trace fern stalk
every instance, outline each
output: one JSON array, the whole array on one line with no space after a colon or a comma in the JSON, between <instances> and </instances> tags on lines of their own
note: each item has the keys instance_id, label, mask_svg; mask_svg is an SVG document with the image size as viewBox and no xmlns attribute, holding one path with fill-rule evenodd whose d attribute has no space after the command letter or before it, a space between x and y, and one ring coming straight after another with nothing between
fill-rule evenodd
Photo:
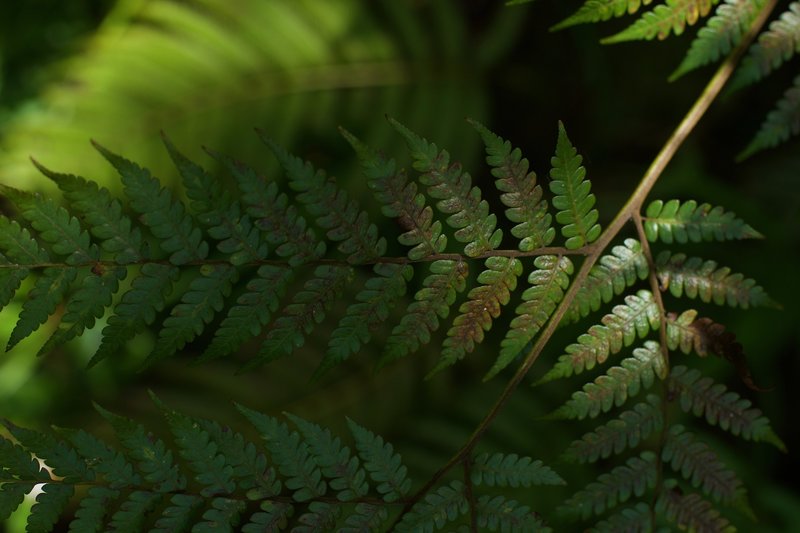
<instances>
[{"instance_id":1,"label":"fern stalk","mask_svg":"<svg viewBox=\"0 0 800 533\"><path fill-rule=\"evenodd\" d=\"M626 224L640 212L650 192L673 157L717 97L731 76L738 62L774 10L777 0L768 0L762 10L740 42L720 66L703 91L656 156L635 190L613 220L594 242L583 247L588 255L559 305L541 332L539 337L491 408L461 448L414 494L398 517L396 523L455 466L469 459L477 443L503 408L538 358L567 312L590 271L603 252ZM642 227L640 239L647 241ZM656 285L654 292L660 293ZM662 341L662 348L667 344Z\"/></svg>"}]
</instances>

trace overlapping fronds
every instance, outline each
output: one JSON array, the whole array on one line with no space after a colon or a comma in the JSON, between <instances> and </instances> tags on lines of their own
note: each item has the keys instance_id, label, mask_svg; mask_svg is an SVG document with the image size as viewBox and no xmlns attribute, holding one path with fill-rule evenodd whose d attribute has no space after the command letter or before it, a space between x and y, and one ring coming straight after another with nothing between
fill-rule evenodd
<instances>
[{"instance_id":1,"label":"overlapping fronds","mask_svg":"<svg viewBox=\"0 0 800 533\"><path fill-rule=\"evenodd\" d=\"M430 530L456 520L471 507L480 522L504 529L525 525L528 531L548 530L528 506L491 495L473 495L472 490L480 485L509 487L564 483L558 475L539 461L515 455L481 455L474 463L483 467L473 475L469 491L461 481L442 486L419 502L412 499L406 468L390 443L348 419L354 452L329 430L294 415L286 415L296 430L276 418L238 405L239 410L261 437L260 443L218 423L173 410L154 397L172 434L171 442L160 439L136 422L98 407L99 412L109 421L121 446L117 448L83 430L63 429L44 433L4 423L13 438L0 438L0 519L4 519L22 503L23 496L38 484L41 488L28 519L28 531L51 532L56 523L69 524L70 531L98 531L114 529L160 532L203 531L304 531L306 527L318 532L384 530L398 519L397 531ZM66 509L70 503L78 504L74 517Z\"/></svg>"}]
</instances>

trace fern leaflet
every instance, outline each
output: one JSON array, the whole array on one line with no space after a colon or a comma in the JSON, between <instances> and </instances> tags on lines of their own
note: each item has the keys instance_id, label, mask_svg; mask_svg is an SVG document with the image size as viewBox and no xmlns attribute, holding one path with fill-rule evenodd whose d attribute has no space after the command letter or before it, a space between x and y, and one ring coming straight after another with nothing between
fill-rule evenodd
<instances>
[{"instance_id":1,"label":"fern leaflet","mask_svg":"<svg viewBox=\"0 0 800 533\"><path fill-rule=\"evenodd\" d=\"M585 180L586 170L581 164L582 158L569 140L563 124L559 122L559 133L555 155L551 159L552 168L550 174L552 180L549 185L551 191L555 196L552 200L552 204L559 211L556 215L556 221L562 225L561 233L567 239L565 244L568 249L575 249L591 243L601 234L601 227L597 222L599 215L597 209L592 209L596 200L594 194L590 194L591 184L589 180Z\"/></svg>"},{"instance_id":2,"label":"fern leaflet","mask_svg":"<svg viewBox=\"0 0 800 533\"><path fill-rule=\"evenodd\" d=\"M773 110L769 112L756 135L748 145L737 157L738 162L744 159L763 149L774 147L788 140L791 136L800 134L800 77L796 77L792 85L778 102Z\"/></svg>"},{"instance_id":3,"label":"fern leaflet","mask_svg":"<svg viewBox=\"0 0 800 533\"><path fill-rule=\"evenodd\" d=\"M742 37L750 27L755 18L764 5L764 0L725 0L723 4L718 7L715 13L708 21L705 27L701 28L693 41L687 54L677 69L670 75L669 80L673 81L692 70L716 61L725 56L740 42Z\"/></svg>"},{"instance_id":4,"label":"fern leaflet","mask_svg":"<svg viewBox=\"0 0 800 533\"><path fill-rule=\"evenodd\" d=\"M626 41L644 39L650 40L654 38L661 40L666 39L672 32L676 35L682 34L686 26L694 25L700 18L708 15L712 6L717 4L719 0L667 0L664 4L657 5L628 28L610 37L604 39L600 42L611 44Z\"/></svg>"},{"instance_id":5,"label":"fern leaflet","mask_svg":"<svg viewBox=\"0 0 800 533\"><path fill-rule=\"evenodd\" d=\"M562 21L551 28L551 31L560 30L575 25L587 23L592 23L608 20L613 17L620 17L626 14L633 14L637 12L642 5L649 5L653 0L587 0L575 13Z\"/></svg>"},{"instance_id":6,"label":"fern leaflet","mask_svg":"<svg viewBox=\"0 0 800 533\"><path fill-rule=\"evenodd\" d=\"M678 200L662 201L657 199L648 205L643 221L645 232L650 242L660 241L667 244L692 242L736 240L754 238L763 238L763 236L731 212L727 212L720 206L713 207L706 203L699 205L694 201L690 200L682 203Z\"/></svg>"}]
</instances>

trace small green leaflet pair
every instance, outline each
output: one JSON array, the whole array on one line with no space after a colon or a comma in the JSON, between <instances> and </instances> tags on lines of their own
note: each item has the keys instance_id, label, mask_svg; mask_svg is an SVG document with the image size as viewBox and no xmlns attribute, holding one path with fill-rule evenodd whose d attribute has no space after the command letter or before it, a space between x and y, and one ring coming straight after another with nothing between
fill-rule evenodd
<instances>
[{"instance_id":1,"label":"small green leaflet pair","mask_svg":"<svg viewBox=\"0 0 800 533\"><path fill-rule=\"evenodd\" d=\"M14 440L0 438L0 522L21 504L26 493L38 486L39 490L28 518L28 532L47 533L59 522L75 533L109 531L143 533L215 532L346 532L381 531L392 527L397 531L433 531L453 522L463 523L468 512L474 513L481 528L492 531L550 531L527 506L494 493L480 494L479 488L564 484L562 478L540 462L513 454L480 454L473 458L468 479L446 482L422 498L411 495L412 483L400 456L379 436L348 419L348 425L355 447L353 452L328 430L294 415L286 414L294 429L279 419L236 405L261 438L256 442L216 422L189 416L171 409L153 396L172 433L172 443L163 441L132 420L96 407L111 425L121 447L115 448L84 430L58 428L54 432L42 433L4 423ZM74 516L67 513L68 505L78 503Z\"/></svg>"}]
</instances>

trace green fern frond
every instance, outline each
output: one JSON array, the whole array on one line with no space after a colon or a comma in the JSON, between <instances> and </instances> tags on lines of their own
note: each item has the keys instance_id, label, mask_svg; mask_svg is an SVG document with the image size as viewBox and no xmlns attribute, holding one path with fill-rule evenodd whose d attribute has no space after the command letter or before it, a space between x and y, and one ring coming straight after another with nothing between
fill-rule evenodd
<instances>
[{"instance_id":1,"label":"green fern frond","mask_svg":"<svg viewBox=\"0 0 800 533\"><path fill-rule=\"evenodd\" d=\"M573 303L568 310L564 320L571 323L599 309L602 303L609 303L615 295L620 295L629 287L641 279L646 279L649 273L649 265L638 240L628 238L624 240L624 245L618 245L613 247L610 254L603 255L591 269L587 278L581 286Z\"/></svg>"},{"instance_id":2,"label":"green fern frond","mask_svg":"<svg viewBox=\"0 0 800 533\"><path fill-rule=\"evenodd\" d=\"M522 293L522 303L515 309L516 315L512 321L504 339L501 343L500 353L493 366L483 379L489 380L514 361L545 324L554 311L568 286L574 269L572 262L568 257L548 256L539 256L534 261L535 270L528 277L529 288Z\"/></svg>"},{"instance_id":3,"label":"green fern frond","mask_svg":"<svg viewBox=\"0 0 800 533\"><path fill-rule=\"evenodd\" d=\"M490 486L509 487L529 487L533 485L565 485L565 481L555 472L538 460L534 460L529 457L520 457L515 454L506 455L501 453L490 454L484 453L475 458L470 466L471 480L476 485L484 484Z\"/></svg>"},{"instance_id":4,"label":"green fern frond","mask_svg":"<svg viewBox=\"0 0 800 533\"><path fill-rule=\"evenodd\" d=\"M714 15L710 17L705 27L699 30L685 57L677 69L670 75L669 80L673 81L687 73L702 66L715 62L724 57L739 43L764 5L764 0L727 0L718 7Z\"/></svg>"},{"instance_id":5,"label":"green fern frond","mask_svg":"<svg viewBox=\"0 0 800 533\"><path fill-rule=\"evenodd\" d=\"M500 315L502 306L508 303L511 294L516 287L517 281L523 270L521 261L513 258L496 256L487 258L485 262L486 269L479 274L477 280L480 285L469 292L467 301L460 306L458 316L454 319L452 327L448 331L440 358L436 365L428 375L428 377L462 359L467 352L472 352L475 345L483 340L484 332L491 328L492 320Z\"/></svg>"},{"instance_id":6,"label":"green fern frond","mask_svg":"<svg viewBox=\"0 0 800 533\"><path fill-rule=\"evenodd\" d=\"M613 507L628 500L633 496L641 497L647 489L651 489L655 487L657 475L657 456L651 452L645 451L638 456L628 459L625 465L615 467L609 472L600 475L596 481L591 483L568 499L559 507L559 511L568 516L574 516L586 519L595 514L600 514Z\"/></svg>"},{"instance_id":7,"label":"green fern frond","mask_svg":"<svg viewBox=\"0 0 800 533\"><path fill-rule=\"evenodd\" d=\"M735 503L744 508L748 508L746 494L742 483L734 471L730 470L718 457L708 445L695 439L694 435L680 425L670 427L660 456L665 463L669 463L672 469L679 473L696 488L700 487L703 493L720 503L728 505Z\"/></svg>"},{"instance_id":8,"label":"green fern frond","mask_svg":"<svg viewBox=\"0 0 800 533\"><path fill-rule=\"evenodd\" d=\"M416 183L408 181L406 171L397 169L395 159L389 159L365 145L349 132L340 127L341 133L357 153L368 185L377 199L382 205L381 211L385 216L396 218L405 232L397 239L402 245L414 247L408 252L409 259L416 261L437 253L443 252L447 243L447 237L442 234L442 223L434 219L432 208L426 205L425 196L418 191Z\"/></svg>"},{"instance_id":9,"label":"green fern frond","mask_svg":"<svg viewBox=\"0 0 800 533\"><path fill-rule=\"evenodd\" d=\"M396 525L396 532L417 532L421 531L428 532L443 528L447 523L453 521L468 511L468 502L466 497L464 484L460 481L456 480L447 485L443 486L427 495L424 500L416 504L411 511L405 514L401 522Z\"/></svg>"},{"instance_id":10,"label":"green fern frond","mask_svg":"<svg viewBox=\"0 0 800 533\"><path fill-rule=\"evenodd\" d=\"M786 11L780 15L779 19L770 23L769 29L764 31L759 35L757 43L752 45L731 80L731 89L737 89L758 81L772 72L794 56L800 49L800 2L792 2Z\"/></svg>"},{"instance_id":11,"label":"green fern frond","mask_svg":"<svg viewBox=\"0 0 800 533\"><path fill-rule=\"evenodd\" d=\"M170 254L170 263L176 266L203 259L208 256L209 248L208 243L203 240L201 230L197 228L181 202L175 201L169 191L161 187L159 181L150 175L149 171L111 152L95 142L94 147L114 166L121 178L132 209L141 215L140 219L159 240L160 248Z\"/></svg>"},{"instance_id":12,"label":"green fern frond","mask_svg":"<svg viewBox=\"0 0 800 533\"><path fill-rule=\"evenodd\" d=\"M465 289L469 268L465 261L438 260L430 264L430 273L424 278L423 287L414 296L415 301L411 303L401 320L393 329L378 365L380 367L418 350L421 345L430 341L431 333L439 328L439 319L446 318L457 295Z\"/></svg>"},{"instance_id":13,"label":"green fern frond","mask_svg":"<svg viewBox=\"0 0 800 533\"><path fill-rule=\"evenodd\" d=\"M386 250L386 240L379 236L376 226L369 221L367 213L360 210L342 189L338 188L335 179L326 175L324 171L315 169L310 163L292 155L276 143L262 135L262 140L266 143L280 163L290 181L289 186L299 194L295 197L316 219L317 224L327 231L327 237L333 241L341 241L338 247L339 251L346 255L349 263L356 264L368 262L384 254Z\"/></svg>"},{"instance_id":14,"label":"green fern frond","mask_svg":"<svg viewBox=\"0 0 800 533\"><path fill-rule=\"evenodd\" d=\"M606 374L600 376L592 382L583 386L583 390L573 393L571 399L547 417L548 419L597 417L601 412L607 412L615 406L621 406L631 397L635 396L643 389L647 389L653 384L655 377L664 378L666 373L666 365L659 344L653 341L646 341L644 347L633 350L633 357L623 359L619 366L609 368Z\"/></svg>"},{"instance_id":15,"label":"green fern frond","mask_svg":"<svg viewBox=\"0 0 800 533\"><path fill-rule=\"evenodd\" d=\"M578 342L568 346L564 355L560 356L554 367L534 384L537 385L592 369L597 364L603 363L609 355L618 353L624 346L630 346L637 338L643 338L660 325L660 313L651 293L641 289L636 295L630 295L625 298L625 305L615 306L610 314L605 315L601 320L603 324L592 326L587 333L580 336Z\"/></svg>"},{"instance_id":16,"label":"green fern frond","mask_svg":"<svg viewBox=\"0 0 800 533\"><path fill-rule=\"evenodd\" d=\"M552 205L557 209L556 220L561 226L561 233L567 239L565 244L568 249L576 249L593 242L601 234L601 227L597 222L599 215L597 209L592 209L596 200L595 195L591 193L591 181L584 179L587 171L581 164L583 160L568 138L564 125L559 121L559 133L555 155L551 159L552 168L550 172L551 181L549 185L553 194Z\"/></svg>"},{"instance_id":17,"label":"green fern frond","mask_svg":"<svg viewBox=\"0 0 800 533\"><path fill-rule=\"evenodd\" d=\"M9 265L16 264L17 268L0 268L0 308L4 307L11 301L24 280L29 276L31 270L22 266L28 264L36 264L49 262L49 254L38 245L26 228L23 228L17 223L0 214L0 265ZM13 345L9 339L7 350Z\"/></svg>"},{"instance_id":18,"label":"green fern frond","mask_svg":"<svg viewBox=\"0 0 800 533\"><path fill-rule=\"evenodd\" d=\"M641 6L645 6L651 3L653 0L587 0L575 13L562 21L551 28L551 31L557 31L574 25L604 21L608 20L613 17L621 17L626 14L633 14L637 12Z\"/></svg>"},{"instance_id":19,"label":"green fern frond","mask_svg":"<svg viewBox=\"0 0 800 533\"><path fill-rule=\"evenodd\" d=\"M631 409L623 412L616 418L590 432L585 434L578 440L572 441L562 455L565 460L579 463L594 462L600 459L605 459L614 454L620 454L625 450L634 448L653 433L661 430L664 422L659 398L651 393L645 401L637 404Z\"/></svg>"},{"instance_id":20,"label":"green fern frond","mask_svg":"<svg viewBox=\"0 0 800 533\"><path fill-rule=\"evenodd\" d=\"M712 207L708 202L698 206L694 199L682 203L678 200L670 200L666 202L655 200L648 205L643 220L645 232L650 243L660 241L667 244L692 242L736 240L754 238L763 238L763 236L731 212L727 212L720 206Z\"/></svg>"},{"instance_id":21,"label":"green fern frond","mask_svg":"<svg viewBox=\"0 0 800 533\"><path fill-rule=\"evenodd\" d=\"M692 26L701 18L709 14L712 6L717 4L720 0L668 0L663 4L657 5L626 29L600 42L607 44L616 43L625 41L657 38L661 40L666 39L672 32L675 36L682 34L687 25Z\"/></svg>"},{"instance_id":22,"label":"green fern frond","mask_svg":"<svg viewBox=\"0 0 800 533\"><path fill-rule=\"evenodd\" d=\"M366 474L359 466L358 458L351 456L349 448L342 445L339 437L333 437L330 431L294 415L287 414L287 416L298 428L308 444L309 450L324 476L330 479L330 487L337 492L337 498L341 501L350 501L366 495L369 489L366 479Z\"/></svg>"},{"instance_id":23,"label":"green fern frond","mask_svg":"<svg viewBox=\"0 0 800 533\"><path fill-rule=\"evenodd\" d=\"M130 289L123 294L121 301L114 306L114 310L102 332L103 337L100 345L90 361L88 366L93 366L109 356L116 353L124 344L147 326L155 321L156 313L160 312L164 307L166 299L179 275L179 271L176 267L155 263L146 263L141 266L138 274L131 283Z\"/></svg>"},{"instance_id":24,"label":"green fern frond","mask_svg":"<svg viewBox=\"0 0 800 533\"><path fill-rule=\"evenodd\" d=\"M286 306L270 328L257 355L242 367L246 370L252 369L278 358L287 356L305 343L305 335L311 333L317 323L323 320L327 311L341 294L354 275L353 268L334 266L319 266L314 271L314 277L305 283L303 289L295 295L291 303Z\"/></svg>"},{"instance_id":25,"label":"green fern frond","mask_svg":"<svg viewBox=\"0 0 800 533\"><path fill-rule=\"evenodd\" d=\"M714 508L711 503L703 499L700 495L693 493L685 494L680 491L673 479L665 483L666 489L661 494L656 503L656 510L663 514L673 523L681 529L687 529L691 531L706 532L734 533L736 528Z\"/></svg>"},{"instance_id":26,"label":"green fern frond","mask_svg":"<svg viewBox=\"0 0 800 533\"><path fill-rule=\"evenodd\" d=\"M491 173L496 179L496 188L501 191L501 201L507 208L505 212L509 221L516 223L510 233L520 241L518 246L521 251L526 252L550 245L555 237L555 228L551 227L553 217L549 214L547 201L543 197L542 187L537 184L535 172L529 171L529 164L518 148L513 148L510 142L493 133L482 124L470 119L470 123L480 134L486 147L486 161L492 168Z\"/></svg>"},{"instance_id":27,"label":"green fern frond","mask_svg":"<svg viewBox=\"0 0 800 533\"><path fill-rule=\"evenodd\" d=\"M322 477L322 472L311 455L307 443L302 441L298 433L289 430L286 424L276 419L238 405L239 410L259 432L279 472L287 478L285 484L287 488L293 491L293 500L300 502L308 501L326 494L327 484Z\"/></svg>"},{"instance_id":28,"label":"green fern frond","mask_svg":"<svg viewBox=\"0 0 800 533\"><path fill-rule=\"evenodd\" d=\"M684 412L692 412L695 416L702 417L710 424L748 440L769 442L782 451L786 450L784 443L774 432L769 421L760 410L751 407L751 402L728 390L724 385L715 383L711 378L701 376L700 371L679 365L672 368L667 382L670 398L677 398Z\"/></svg>"},{"instance_id":29,"label":"green fern frond","mask_svg":"<svg viewBox=\"0 0 800 533\"><path fill-rule=\"evenodd\" d=\"M384 264L378 263L373 268L376 277L369 278L364 289L356 295L356 303L349 306L339 324L331 335L328 348L322 361L314 374L313 379L318 378L327 371L341 363L359 350L361 346L369 341L373 330L388 318L389 311L406 292L406 284L413 276L413 269L410 265Z\"/></svg>"},{"instance_id":30,"label":"green fern frond","mask_svg":"<svg viewBox=\"0 0 800 533\"><path fill-rule=\"evenodd\" d=\"M446 223L456 230L455 237L459 242L467 243L463 252L469 257L474 257L497 247L502 240L502 230L496 229L497 217L489 211L489 204L481 198L481 190L477 187L473 187L470 175L462 170L460 163L451 163L449 153L445 150L439 150L437 146L416 134L390 117L390 124L404 137L414 163L414 168L421 173L419 181L428 187L428 194L433 198L439 200L436 204L437 209L448 216Z\"/></svg>"},{"instance_id":31,"label":"green fern frond","mask_svg":"<svg viewBox=\"0 0 800 533\"><path fill-rule=\"evenodd\" d=\"M800 77L796 77L792 85L778 102L773 110L769 112L756 135L744 150L737 156L737 160L741 161L764 149L774 147L786 141L792 136L800 134Z\"/></svg>"},{"instance_id":32,"label":"green fern frond","mask_svg":"<svg viewBox=\"0 0 800 533\"><path fill-rule=\"evenodd\" d=\"M365 468L369 473L374 482L378 483L377 490L387 502L393 502L399 500L407 495L411 486L411 480L407 478L407 468L403 465L400 455L395 452L391 444L385 442L382 437L378 436L349 419L347 419L348 426L355 440L356 448Z\"/></svg>"},{"instance_id":33,"label":"green fern frond","mask_svg":"<svg viewBox=\"0 0 800 533\"><path fill-rule=\"evenodd\" d=\"M773 307L778 306L755 281L737 273L732 274L728 267L717 268L717 263L711 260L705 261L696 257L689 258L683 253L673 254L668 251L663 251L656 258L657 277L662 288L676 297L698 298L707 303L712 302L718 305L738 306L746 309L751 306L768 306Z\"/></svg>"},{"instance_id":34,"label":"green fern frond","mask_svg":"<svg viewBox=\"0 0 800 533\"><path fill-rule=\"evenodd\" d=\"M550 531L529 507L519 504L516 500L507 499L500 495L494 496L484 495L478 498L475 507L478 527L490 531L506 531L540 533Z\"/></svg>"}]
</instances>

